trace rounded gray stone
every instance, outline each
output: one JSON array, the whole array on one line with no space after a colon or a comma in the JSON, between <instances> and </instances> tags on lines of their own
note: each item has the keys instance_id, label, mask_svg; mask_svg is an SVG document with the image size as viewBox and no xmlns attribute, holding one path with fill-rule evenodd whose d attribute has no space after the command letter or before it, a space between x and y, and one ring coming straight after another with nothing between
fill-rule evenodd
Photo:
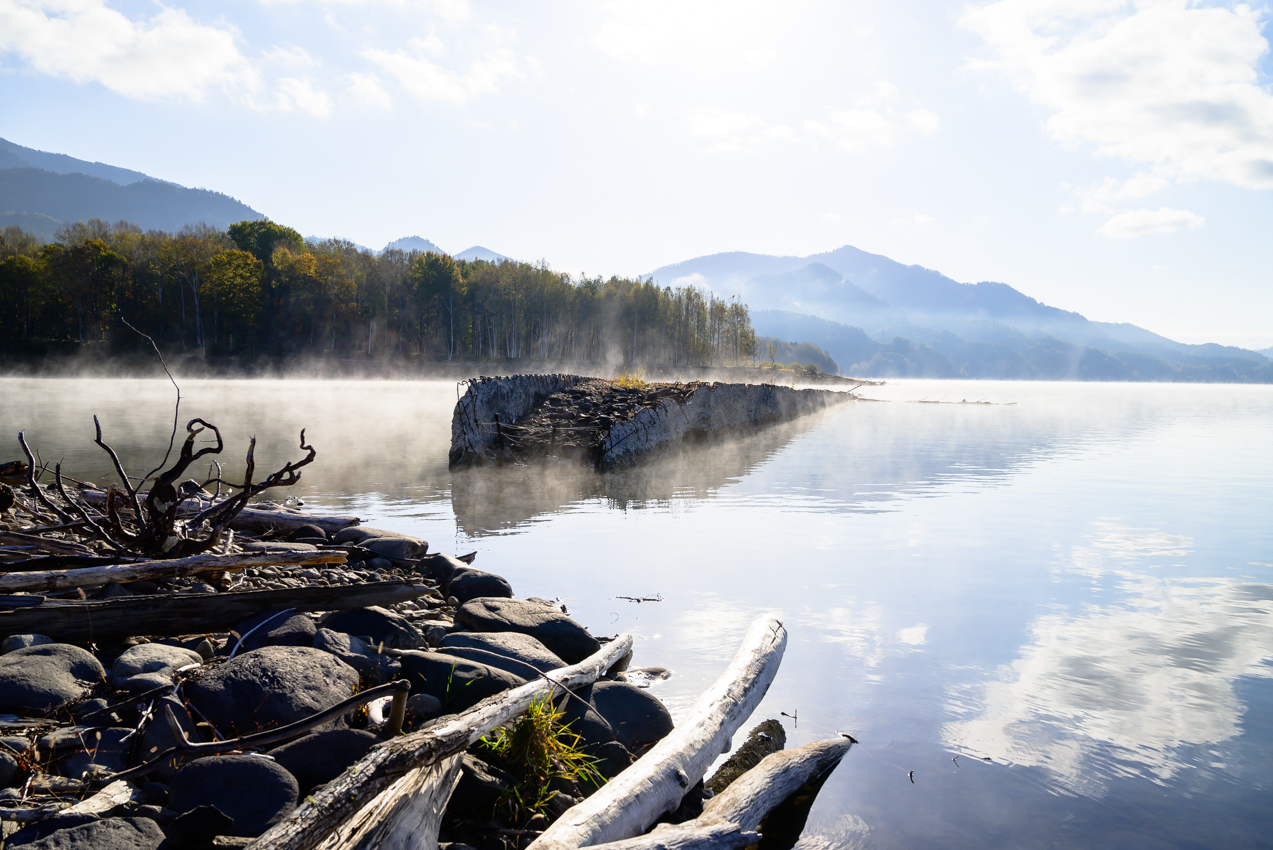
<instances>
[{"instance_id":1,"label":"rounded gray stone","mask_svg":"<svg viewBox=\"0 0 1273 850\"><path fill-rule=\"evenodd\" d=\"M200 759L185 766L178 771L171 784L169 808L181 815L203 805L213 806L233 820L233 829L226 834L243 837L256 837L285 817L295 808L299 794L298 782L285 768L269 759L247 755L225 755Z\"/></svg>"},{"instance_id":2,"label":"rounded gray stone","mask_svg":"<svg viewBox=\"0 0 1273 850\"><path fill-rule=\"evenodd\" d=\"M0 713L45 712L56 709L83 695L84 690L105 680L105 669L92 654L78 647L65 644L45 644L12 651L0 657Z\"/></svg>"},{"instance_id":3,"label":"rounded gray stone","mask_svg":"<svg viewBox=\"0 0 1273 850\"><path fill-rule=\"evenodd\" d=\"M456 621L474 632L513 632L530 635L538 640L549 650L569 664L579 663L600 649L600 644L584 627L553 606L534 601L481 597L465 603L458 609Z\"/></svg>"},{"instance_id":4,"label":"rounded gray stone","mask_svg":"<svg viewBox=\"0 0 1273 850\"><path fill-rule=\"evenodd\" d=\"M115 659L112 665L111 674L112 683L115 688L138 692L171 683L177 670L192 664L201 664L203 660L198 653L184 648L155 643L148 643L131 647Z\"/></svg>"}]
</instances>

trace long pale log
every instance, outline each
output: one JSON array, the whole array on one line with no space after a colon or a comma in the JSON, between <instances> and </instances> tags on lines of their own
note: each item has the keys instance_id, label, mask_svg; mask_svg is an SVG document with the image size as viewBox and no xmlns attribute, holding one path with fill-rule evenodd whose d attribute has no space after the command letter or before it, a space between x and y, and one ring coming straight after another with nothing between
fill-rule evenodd
<instances>
[{"instance_id":1,"label":"long pale log","mask_svg":"<svg viewBox=\"0 0 1273 850\"><path fill-rule=\"evenodd\" d=\"M379 794L373 801L337 830L321 847L327 850L437 850L440 825L449 799L460 778L461 755L454 755L437 762L412 770Z\"/></svg>"},{"instance_id":2,"label":"long pale log","mask_svg":"<svg viewBox=\"0 0 1273 850\"><path fill-rule=\"evenodd\" d=\"M269 531L292 531L305 525L315 525L330 534L360 523L360 519L353 516L313 516L297 511L284 508L272 509L245 507L228 526L233 529L263 533ZM106 505L106 493L94 491L81 491L78 495L89 505L103 510ZM191 502L192 507L179 511L178 517L192 516L205 509L208 505ZM139 499L147 494L139 493Z\"/></svg>"},{"instance_id":3,"label":"long pale log","mask_svg":"<svg viewBox=\"0 0 1273 850\"><path fill-rule=\"evenodd\" d=\"M271 566L297 566L346 563L344 551L332 551L285 553L252 553L225 555L200 555L179 559L142 561L77 569L19 572L0 575L0 593L29 592L51 592L105 584L181 577L210 572L232 572L252 567Z\"/></svg>"},{"instance_id":4,"label":"long pale log","mask_svg":"<svg viewBox=\"0 0 1273 850\"><path fill-rule=\"evenodd\" d=\"M142 635L176 635L223 631L248 618L269 611L288 607L300 611L328 611L387 605L419 598L435 592L431 586L394 581L329 587L308 587L210 594L183 594L151 595L80 601L46 599L39 605L0 612L0 636L34 633L44 634L60 642L104 641Z\"/></svg>"},{"instance_id":5,"label":"long pale log","mask_svg":"<svg viewBox=\"0 0 1273 850\"><path fill-rule=\"evenodd\" d=\"M746 847L760 840L755 831L772 811L801 788L832 770L837 766L854 741L847 736L839 736L768 756L732 783L725 791L709 800L699 818L679 825L662 825L646 835L593 846L592 850L721 850Z\"/></svg>"},{"instance_id":6,"label":"long pale log","mask_svg":"<svg viewBox=\"0 0 1273 850\"><path fill-rule=\"evenodd\" d=\"M724 791L707 802L699 821L716 820L735 824L745 830L755 830L772 810L802 787L834 769L848 751L854 740L844 735L769 755L755 767L736 780Z\"/></svg>"},{"instance_id":7,"label":"long pale log","mask_svg":"<svg viewBox=\"0 0 1273 850\"><path fill-rule=\"evenodd\" d=\"M486 699L462 713L442 718L427 728L377 746L367 755L294 812L289 818L273 827L250 845L254 850L307 850L318 847L330 847L324 841L366 806L375 804L380 793L412 771L461 753L493 729L522 715L535 699L563 688L576 689L593 682L631 651L633 638L625 632L580 663L555 670L534 681Z\"/></svg>"},{"instance_id":8,"label":"long pale log","mask_svg":"<svg viewBox=\"0 0 1273 850\"><path fill-rule=\"evenodd\" d=\"M760 702L776 674L785 648L787 633L781 621L770 615L754 621L732 663L717 681L701 695L678 726L633 765L619 774L593 795L567 811L529 846L535 850L569 850L633 837L644 833L661 815L676 808L685 793L702 778L714 759L727 750L732 736Z\"/></svg>"}]
</instances>

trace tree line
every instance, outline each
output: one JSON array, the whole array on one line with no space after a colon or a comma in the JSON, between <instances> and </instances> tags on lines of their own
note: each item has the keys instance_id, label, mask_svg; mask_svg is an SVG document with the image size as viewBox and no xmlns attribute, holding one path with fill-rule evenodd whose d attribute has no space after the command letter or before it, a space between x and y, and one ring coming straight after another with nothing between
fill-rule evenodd
<instances>
[{"instance_id":1,"label":"tree line","mask_svg":"<svg viewBox=\"0 0 1273 850\"><path fill-rule=\"evenodd\" d=\"M377 358L498 359L692 366L741 364L755 360L756 339L746 305L691 287L661 287L646 279L576 277L549 269L545 263L458 261L445 254L393 251L376 254L339 239L307 243L296 230L267 220L238 222L223 231L207 226L188 227L175 234L91 220L64 225L48 244L14 226L0 232L0 347L7 353L39 353L59 344L69 347L99 345L113 351L136 347L139 339L123 322L152 337L163 349L210 357L287 357L306 355Z\"/></svg>"}]
</instances>

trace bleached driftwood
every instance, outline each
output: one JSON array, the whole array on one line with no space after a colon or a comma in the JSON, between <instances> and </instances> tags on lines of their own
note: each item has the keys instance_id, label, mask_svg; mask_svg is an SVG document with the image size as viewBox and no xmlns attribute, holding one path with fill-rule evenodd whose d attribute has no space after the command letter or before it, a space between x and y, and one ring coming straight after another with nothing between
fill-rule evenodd
<instances>
[{"instance_id":1,"label":"bleached driftwood","mask_svg":"<svg viewBox=\"0 0 1273 850\"><path fill-rule=\"evenodd\" d=\"M434 763L413 769L379 794L365 807L333 833L322 846L327 850L361 850L366 847L381 850L437 850L437 838L449 798L460 779L461 755L453 755Z\"/></svg>"},{"instance_id":2,"label":"bleached driftwood","mask_svg":"<svg viewBox=\"0 0 1273 850\"><path fill-rule=\"evenodd\" d=\"M521 716L535 699L563 688L576 689L596 680L631 651L633 637L624 633L579 664L557 669L536 680L487 699L461 713L440 720L418 732L381 744L294 812L249 845L254 850L306 850L319 847L329 850L344 846L344 824L361 817L359 813L371 805L405 823L426 823L435 798L442 793L440 783L445 771L435 770L431 776L420 775L418 783L400 780L419 769L433 766L466 750L494 728ZM366 835L358 847L380 847L379 840L391 841L400 831L387 825ZM428 847L437 837L415 835L416 846ZM399 789L395 795L380 797L392 785Z\"/></svg>"},{"instance_id":3,"label":"bleached driftwood","mask_svg":"<svg viewBox=\"0 0 1273 850\"><path fill-rule=\"evenodd\" d=\"M31 592L52 592L90 586L165 578L175 578L210 572L232 572L252 567L269 566L295 566L346 563L346 555L342 550L290 553L253 553L226 555L198 555L186 558L167 560L151 560L75 569L17 572L0 575L0 593Z\"/></svg>"},{"instance_id":4,"label":"bleached driftwood","mask_svg":"<svg viewBox=\"0 0 1273 850\"><path fill-rule=\"evenodd\" d=\"M359 525L360 519L353 516L313 516L286 508L268 508L258 503L253 507L244 507L229 524L231 529L263 533L269 531L284 532L293 531L305 525L315 525L332 535L344 528ZM104 509L107 502L106 492L81 491L78 496L92 507ZM178 513L178 517L193 516L207 506L182 508ZM138 492L138 498L145 497L145 492Z\"/></svg>"},{"instance_id":5,"label":"bleached driftwood","mask_svg":"<svg viewBox=\"0 0 1273 850\"><path fill-rule=\"evenodd\" d=\"M759 704L776 674L785 648L787 633L781 621L770 615L754 621L732 663L717 681L701 695L678 726L636 762L588 798L567 811L529 846L535 850L567 850L630 838L644 833L661 815L676 808L686 792L701 779L714 759L727 750L733 735Z\"/></svg>"},{"instance_id":6,"label":"bleached driftwood","mask_svg":"<svg viewBox=\"0 0 1273 850\"><path fill-rule=\"evenodd\" d=\"M95 794L63 811L67 814L89 814L104 815L111 810L130 802L140 803L144 798L143 792L125 780L117 780L107 785Z\"/></svg>"},{"instance_id":7,"label":"bleached driftwood","mask_svg":"<svg viewBox=\"0 0 1273 850\"><path fill-rule=\"evenodd\" d=\"M760 839L755 831L771 811L804 786L828 773L838 764L853 743L853 739L843 736L816 742L787 751L771 754L732 783L725 791L708 801L700 818L678 825L662 825L648 834L624 840L593 846L593 850L729 850L753 845Z\"/></svg>"}]
</instances>

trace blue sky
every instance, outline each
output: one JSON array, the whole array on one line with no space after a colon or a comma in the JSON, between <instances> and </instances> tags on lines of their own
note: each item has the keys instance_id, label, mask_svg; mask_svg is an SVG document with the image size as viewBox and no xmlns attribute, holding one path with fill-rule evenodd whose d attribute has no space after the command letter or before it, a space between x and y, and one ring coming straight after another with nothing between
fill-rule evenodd
<instances>
[{"instance_id":1,"label":"blue sky","mask_svg":"<svg viewBox=\"0 0 1273 850\"><path fill-rule=\"evenodd\" d=\"M805 255L849 244L968 281L1001 280L1047 303L1105 321L1130 321L1184 341L1273 346L1273 101L1266 7L1220 3L1005 0L997 2L701 2L579 3L237 1L0 0L0 135L20 144L144 171L162 179L224 191L306 234L339 235L373 247L416 233L454 252L475 244L572 272L634 274L702 254L731 250Z\"/></svg>"}]
</instances>

